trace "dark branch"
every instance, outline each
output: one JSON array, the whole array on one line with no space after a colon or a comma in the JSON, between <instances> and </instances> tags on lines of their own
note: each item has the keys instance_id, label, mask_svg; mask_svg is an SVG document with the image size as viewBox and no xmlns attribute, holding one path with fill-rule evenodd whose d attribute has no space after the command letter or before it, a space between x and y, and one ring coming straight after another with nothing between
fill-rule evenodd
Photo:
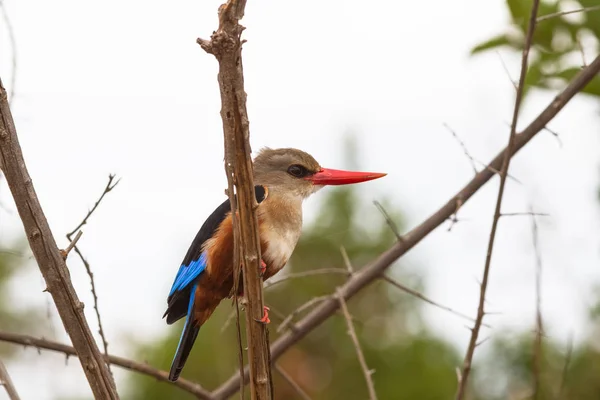
<instances>
[{"instance_id":1,"label":"dark branch","mask_svg":"<svg viewBox=\"0 0 600 400\"><path fill-rule=\"evenodd\" d=\"M169 373L155 368L147 364L112 355L103 356L110 363L129 370L153 377L159 381L166 382L194 395L199 399L212 400L211 394L196 383L180 378L177 381L173 382L168 379ZM68 356L77 356L75 349L71 346L48 340L31 336L0 331L0 341L21 345L28 347L33 347L39 350L42 349L62 353Z\"/></svg>"}]
</instances>

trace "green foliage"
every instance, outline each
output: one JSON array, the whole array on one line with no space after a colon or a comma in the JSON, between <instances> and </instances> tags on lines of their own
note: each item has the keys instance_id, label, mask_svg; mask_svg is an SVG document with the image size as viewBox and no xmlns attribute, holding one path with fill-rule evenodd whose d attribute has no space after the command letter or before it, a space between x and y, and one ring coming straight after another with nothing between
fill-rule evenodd
<instances>
[{"instance_id":1,"label":"green foliage","mask_svg":"<svg viewBox=\"0 0 600 400\"><path fill-rule=\"evenodd\" d=\"M584 51L581 46L584 40L596 55L600 50L600 10L591 10L580 14L574 20L572 15L566 16L558 16L542 20L537 23L533 38L531 55L525 91L532 87L545 88L555 88L568 82L581 68L584 63ZM507 0L507 5L510 12L511 19L509 28L505 32L495 36L475 46L472 50L472 55L498 48L508 48L519 52L523 50L528 22L533 0ZM562 11L561 1L541 1L537 17L542 17ZM595 96L600 96L600 77L596 77L582 92ZM569 9L595 6L599 5L597 0L579 0L580 7L574 1L569 1Z\"/></svg>"}]
</instances>

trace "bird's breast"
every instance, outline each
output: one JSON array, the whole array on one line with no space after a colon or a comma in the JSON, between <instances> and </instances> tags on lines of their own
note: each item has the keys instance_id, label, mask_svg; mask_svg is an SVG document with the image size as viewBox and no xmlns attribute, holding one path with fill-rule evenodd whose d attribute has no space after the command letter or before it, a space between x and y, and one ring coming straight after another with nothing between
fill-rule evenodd
<instances>
[{"instance_id":1,"label":"bird's breast","mask_svg":"<svg viewBox=\"0 0 600 400\"><path fill-rule=\"evenodd\" d=\"M268 271L267 275L272 276L285 266L291 255L299 239L299 232L297 233L291 230L285 231L270 229L267 225L261 228L261 241L263 245L263 252L262 257L267 265Z\"/></svg>"}]
</instances>

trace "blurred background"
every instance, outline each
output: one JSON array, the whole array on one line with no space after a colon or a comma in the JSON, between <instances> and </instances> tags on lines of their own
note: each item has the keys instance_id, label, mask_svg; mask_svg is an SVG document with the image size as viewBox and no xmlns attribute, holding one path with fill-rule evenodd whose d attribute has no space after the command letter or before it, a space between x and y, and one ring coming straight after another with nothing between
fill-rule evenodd
<instances>
[{"instance_id":1,"label":"blurred background","mask_svg":"<svg viewBox=\"0 0 600 400\"><path fill-rule=\"evenodd\" d=\"M0 75L11 96L11 107L30 174L59 246L67 247L65 235L78 224L101 193L110 172L123 179L90 220L78 244L94 271L109 351L168 370L182 326L167 326L161 318L173 277L190 243L205 218L224 200L223 146L216 61L195 44L196 37L208 38L217 25L218 1L147 1L1 0ZM343 246L358 270L396 240L373 201L381 201L403 233L422 222L473 176L473 168L450 129L458 135L475 159L487 163L507 142L525 27L532 0L474 0L415 2L345 0L289 2L266 0L248 2L245 19L244 64L252 147L296 147L311 153L324 166L389 172L387 178L347 188L329 188L313 196L305 206L305 232L284 274L324 268L345 268L339 246ZM600 399L600 217L600 120L599 111L600 77L595 78L512 162L503 210L508 213L539 212L537 242L542 265L541 308L544 323L539 399ZM452 399L473 322L423 302L380 280L347 303L380 399ZM502 217L493 258L487 302L488 316L480 337L468 399L532 399L535 328L535 252L531 216ZM387 275L448 307L474 317L498 182L496 177L457 213L458 222L448 221L393 266ZM62 342L69 342L29 249L9 190L3 180L0 185L0 330L41 336ZM600 9L541 20L536 31L519 127L526 127L580 68L599 54ZM291 349L277 362L313 399L364 399L369 395L343 317L337 314ZM92 397L78 361L59 354L0 343L0 352L23 399L88 399ZM225 324L233 307L225 301L201 332L183 375L211 390L235 372L237 364L236 324ZM272 308L271 339L276 340L281 319L314 297L329 295L346 279L342 273L291 279L267 289L266 302ZM122 399L192 399L189 395L167 384L112 367ZM81 262L72 254L67 265L93 331L97 330L89 279ZM539 16L600 5L597 0L542 1ZM275 371L276 399L299 398L293 388Z\"/></svg>"}]
</instances>

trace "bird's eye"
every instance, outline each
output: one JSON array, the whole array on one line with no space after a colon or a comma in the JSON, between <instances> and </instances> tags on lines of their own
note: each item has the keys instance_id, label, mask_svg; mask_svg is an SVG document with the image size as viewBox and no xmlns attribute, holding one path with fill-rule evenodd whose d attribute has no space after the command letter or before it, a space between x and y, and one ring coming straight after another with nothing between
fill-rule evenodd
<instances>
[{"instance_id":1,"label":"bird's eye","mask_svg":"<svg viewBox=\"0 0 600 400\"><path fill-rule=\"evenodd\" d=\"M302 178L310 174L309 173L309 172L304 166L300 165L292 165L288 168L287 172L291 175L298 178Z\"/></svg>"}]
</instances>

